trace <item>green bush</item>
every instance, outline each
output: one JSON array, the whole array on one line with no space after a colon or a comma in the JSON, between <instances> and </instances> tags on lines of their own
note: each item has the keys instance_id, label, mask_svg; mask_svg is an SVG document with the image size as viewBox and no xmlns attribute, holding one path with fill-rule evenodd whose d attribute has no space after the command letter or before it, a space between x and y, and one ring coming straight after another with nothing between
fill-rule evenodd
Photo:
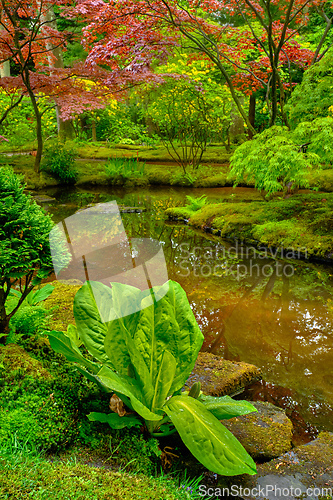
<instances>
[{"instance_id":1,"label":"green bush","mask_svg":"<svg viewBox=\"0 0 333 500\"><path fill-rule=\"evenodd\" d=\"M30 196L23 193L25 187L20 178L8 167L0 167L0 174L0 338L4 343L4 339L9 332L9 322L24 301L35 285L37 285L53 271L53 264L50 252L49 239L49 234L54 225L50 217L44 211ZM12 289L17 286L21 287L22 293L13 310L6 312L5 303ZM58 253L62 262L68 261L68 253L62 253L60 248Z\"/></svg>"},{"instance_id":2,"label":"green bush","mask_svg":"<svg viewBox=\"0 0 333 500\"><path fill-rule=\"evenodd\" d=\"M28 306L19 309L15 315L11 319L9 324L10 328L10 333L7 338L7 343L17 342L18 338L26 338L31 336L40 334L46 328L47 324L47 319L46 319L49 314L48 310L41 306L36 306L34 307Z\"/></svg>"},{"instance_id":3,"label":"green bush","mask_svg":"<svg viewBox=\"0 0 333 500\"><path fill-rule=\"evenodd\" d=\"M75 160L77 156L77 152L69 149L61 142L58 141L51 144L45 148L43 158L42 169L47 171L64 184L75 184L78 177L78 173L74 166Z\"/></svg>"},{"instance_id":4,"label":"green bush","mask_svg":"<svg viewBox=\"0 0 333 500\"><path fill-rule=\"evenodd\" d=\"M189 209L195 211L200 210L207 202L207 196L203 195L199 197L193 197L189 195L186 196L188 207Z\"/></svg>"}]
</instances>

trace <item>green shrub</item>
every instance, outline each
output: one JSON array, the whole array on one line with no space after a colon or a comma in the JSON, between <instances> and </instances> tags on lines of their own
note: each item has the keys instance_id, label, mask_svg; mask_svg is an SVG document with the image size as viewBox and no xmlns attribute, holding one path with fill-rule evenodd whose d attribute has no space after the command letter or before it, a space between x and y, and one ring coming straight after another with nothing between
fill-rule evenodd
<instances>
[{"instance_id":1,"label":"green shrub","mask_svg":"<svg viewBox=\"0 0 333 500\"><path fill-rule=\"evenodd\" d=\"M188 207L189 209L195 211L200 210L207 202L207 196L203 195L199 197L193 197L189 195L186 196Z\"/></svg>"},{"instance_id":2,"label":"green shrub","mask_svg":"<svg viewBox=\"0 0 333 500\"><path fill-rule=\"evenodd\" d=\"M320 160L319 156L312 152L304 152L296 141L292 133L285 127L274 126L255 136L253 140L246 142L238 147L231 158L231 170L229 175L229 179L235 180L235 185L243 181L248 182L254 180L256 188L264 191L269 195L282 191L287 189L287 185L293 186L293 188L304 187L309 187L308 174L314 167L318 167Z\"/></svg>"},{"instance_id":3,"label":"green shrub","mask_svg":"<svg viewBox=\"0 0 333 500\"><path fill-rule=\"evenodd\" d=\"M50 252L49 239L49 234L54 225L50 217L44 211L30 196L23 193L25 187L20 178L8 167L0 167L0 174L0 341L4 342L4 338L9 334L9 322L24 301L35 285L37 285L53 271L53 264ZM5 304L12 290L17 286L21 287L22 293L15 307L10 311L6 311ZM60 246L58 254L62 263L69 260L68 253L62 253Z\"/></svg>"},{"instance_id":4,"label":"green shrub","mask_svg":"<svg viewBox=\"0 0 333 500\"><path fill-rule=\"evenodd\" d=\"M64 184L75 184L78 177L78 173L74 166L75 160L77 156L77 152L69 149L61 142L58 141L45 147L42 165L42 169L47 171Z\"/></svg>"},{"instance_id":5,"label":"green shrub","mask_svg":"<svg viewBox=\"0 0 333 500\"><path fill-rule=\"evenodd\" d=\"M9 324L10 328L10 332L7 338L7 343L17 342L18 338L26 338L31 336L40 334L46 328L47 324L47 317L50 313L48 310L41 306L37 306L33 307L29 306L26 306L19 309L16 314L12 317Z\"/></svg>"}]
</instances>

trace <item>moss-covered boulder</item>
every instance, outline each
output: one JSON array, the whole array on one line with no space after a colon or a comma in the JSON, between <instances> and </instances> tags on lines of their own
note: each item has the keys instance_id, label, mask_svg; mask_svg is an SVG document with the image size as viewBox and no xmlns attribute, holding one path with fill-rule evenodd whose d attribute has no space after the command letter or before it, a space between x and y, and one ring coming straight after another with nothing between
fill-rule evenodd
<instances>
[{"instance_id":1,"label":"moss-covered boulder","mask_svg":"<svg viewBox=\"0 0 333 500\"><path fill-rule=\"evenodd\" d=\"M255 366L244 362L238 362L228 361L218 356L203 352L199 354L193 370L185 385L191 387L195 382L200 381L202 391L206 394L214 396L232 395L239 392L252 383L261 379L261 370Z\"/></svg>"},{"instance_id":2,"label":"moss-covered boulder","mask_svg":"<svg viewBox=\"0 0 333 500\"><path fill-rule=\"evenodd\" d=\"M309 500L322 499L331 500L333 493L333 433L322 432L316 440L296 448L269 462L258 466L258 474L254 476L243 475L231 478L219 477L218 485L214 490L215 496L219 494L219 490L223 491L223 488L228 488L234 492L242 493L236 498L244 498L252 500L274 500L280 498L287 500L294 500L298 498Z\"/></svg>"},{"instance_id":3,"label":"moss-covered boulder","mask_svg":"<svg viewBox=\"0 0 333 500\"><path fill-rule=\"evenodd\" d=\"M51 283L55 288L52 293L44 302L44 306L48 309L52 309L52 317L50 321L50 328L59 331L67 331L67 327L69 323L74 324L75 322L73 314L73 302L76 293L83 283L78 280L64 280L62 281L55 281Z\"/></svg>"},{"instance_id":4,"label":"moss-covered boulder","mask_svg":"<svg viewBox=\"0 0 333 500\"><path fill-rule=\"evenodd\" d=\"M37 379L52 379L51 375L48 371L44 369L41 363L37 360L33 358L20 346L16 344L9 344L4 346L0 346L0 359L6 373L19 371L23 374L31 377Z\"/></svg>"},{"instance_id":5,"label":"moss-covered boulder","mask_svg":"<svg viewBox=\"0 0 333 500\"><path fill-rule=\"evenodd\" d=\"M290 450L292 446L291 442L292 438L293 427L292 423L283 410L267 402L251 402L257 409L259 413L253 413L223 421L222 422L235 436L254 459L261 460L266 460L275 458Z\"/></svg>"}]
</instances>

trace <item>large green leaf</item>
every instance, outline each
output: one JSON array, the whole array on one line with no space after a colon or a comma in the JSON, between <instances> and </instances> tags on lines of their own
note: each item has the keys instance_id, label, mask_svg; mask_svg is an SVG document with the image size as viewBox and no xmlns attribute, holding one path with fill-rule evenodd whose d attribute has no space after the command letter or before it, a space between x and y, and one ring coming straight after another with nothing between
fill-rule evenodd
<instances>
[{"instance_id":1,"label":"large green leaf","mask_svg":"<svg viewBox=\"0 0 333 500\"><path fill-rule=\"evenodd\" d=\"M115 319L111 320L107 325L107 332L104 343L105 351L112 365L117 372L124 375L127 375L128 366L130 362L138 369L138 363L143 367L139 358L135 361L130 353L130 347L134 347L132 338L136 329L139 316L139 311L142 299L149 294L149 290L143 291L137 288L131 286L118 283L111 283L112 289L113 304L112 305L114 312ZM145 384L148 380L144 375Z\"/></svg>"},{"instance_id":2,"label":"large green leaf","mask_svg":"<svg viewBox=\"0 0 333 500\"><path fill-rule=\"evenodd\" d=\"M51 347L57 352L64 355L68 361L74 362L79 364L86 368L94 374L97 374L101 367L100 364L94 363L88 360L83 356L78 348L71 338L66 335L62 332L55 331L51 331L48 335L48 337Z\"/></svg>"},{"instance_id":3,"label":"large green leaf","mask_svg":"<svg viewBox=\"0 0 333 500\"><path fill-rule=\"evenodd\" d=\"M146 420L154 421L158 421L162 419L162 416L152 412L142 401L142 395L137 382L129 377L119 375L106 366L103 366L96 376L101 383L110 390L127 397L130 399L133 409Z\"/></svg>"},{"instance_id":4,"label":"large green leaf","mask_svg":"<svg viewBox=\"0 0 333 500\"><path fill-rule=\"evenodd\" d=\"M154 382L154 392L153 399L151 403L151 408L152 410L161 408L163 406L168 395L175 375L176 369L176 361L173 355L166 350L162 355L162 359L159 365L159 371L156 378Z\"/></svg>"},{"instance_id":5,"label":"large green leaf","mask_svg":"<svg viewBox=\"0 0 333 500\"><path fill-rule=\"evenodd\" d=\"M174 357L177 363L175 375L169 393L173 393L181 388L192 370L203 340L203 336L198 326L187 299L186 294L178 283L169 281L162 286L154 289L156 301L150 306L150 297L143 298L142 308L134 337L135 346L143 357L154 382L159 372L162 359L162 353L167 349Z\"/></svg>"},{"instance_id":6,"label":"large green leaf","mask_svg":"<svg viewBox=\"0 0 333 500\"><path fill-rule=\"evenodd\" d=\"M39 290L34 293L30 292L27 297L29 305L35 305L49 297L53 291L55 287L49 283L48 283Z\"/></svg>"},{"instance_id":7,"label":"large green leaf","mask_svg":"<svg viewBox=\"0 0 333 500\"><path fill-rule=\"evenodd\" d=\"M98 282L86 282L78 291L75 296L74 303L74 315L79 336L82 341L89 352L93 356L103 363L110 363L109 359L105 351L104 342L107 332L107 322L114 318L114 312L112 306L112 292L110 288L103 284ZM125 352L124 348L124 357L126 357Z\"/></svg>"},{"instance_id":8,"label":"large green leaf","mask_svg":"<svg viewBox=\"0 0 333 500\"><path fill-rule=\"evenodd\" d=\"M163 408L171 419L185 444L196 458L206 467L213 472L223 475L236 475L244 473L252 475L256 473L256 467L253 460L239 442L220 422L214 415L210 412L197 400L188 396L175 396L170 399Z\"/></svg>"},{"instance_id":9,"label":"large green leaf","mask_svg":"<svg viewBox=\"0 0 333 500\"><path fill-rule=\"evenodd\" d=\"M128 346L131 341L131 333L135 331L138 316L138 312L133 312L139 309L142 298L149 294L149 290L144 292L134 287L118 283L111 283L112 288L98 282L91 281L85 283L76 294L74 301L74 315L79 335L88 351L100 361L111 365L118 373L125 375L131 361Z\"/></svg>"},{"instance_id":10,"label":"large green leaf","mask_svg":"<svg viewBox=\"0 0 333 500\"><path fill-rule=\"evenodd\" d=\"M139 427L143 424L138 418L133 415L126 415L121 417L116 413L112 413L108 414L96 412L92 412L86 416L91 421L97 421L103 423L108 423L112 429L118 429L135 427Z\"/></svg>"},{"instance_id":11,"label":"large green leaf","mask_svg":"<svg viewBox=\"0 0 333 500\"><path fill-rule=\"evenodd\" d=\"M205 407L208 410L217 418L221 420L224 419L229 419L234 417L243 415L254 412L257 412L257 410L250 402L243 400L235 400L228 396L219 397L207 396L202 394L198 399Z\"/></svg>"}]
</instances>

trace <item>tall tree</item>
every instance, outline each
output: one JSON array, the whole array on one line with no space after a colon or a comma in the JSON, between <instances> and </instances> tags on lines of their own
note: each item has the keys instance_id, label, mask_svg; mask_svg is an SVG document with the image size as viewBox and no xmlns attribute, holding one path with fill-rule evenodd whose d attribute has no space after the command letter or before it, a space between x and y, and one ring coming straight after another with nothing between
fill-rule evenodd
<instances>
[{"instance_id":1,"label":"tall tree","mask_svg":"<svg viewBox=\"0 0 333 500\"><path fill-rule=\"evenodd\" d=\"M52 4L39 0L28 3L24 0L0 0L1 11L0 27L0 64L11 59L15 63L17 76L8 77L0 79L0 87L9 91L16 91L18 95L17 102L23 94L29 96L34 111L37 141L38 146L35 161L35 171L39 171L43 147L42 124L42 112L39 105L39 95L50 97L50 107L53 101L61 108L61 118L65 120L71 119L75 113L79 114L88 109L103 108L111 91L105 81L105 73L101 70L92 71L84 68L82 64L71 68L63 68L61 64L57 64L57 52L66 46L67 39L70 34L65 31L57 31L52 14L53 5L66 6L67 0L58 0ZM92 85L94 80L104 83L99 85Z\"/></svg>"}]
</instances>

